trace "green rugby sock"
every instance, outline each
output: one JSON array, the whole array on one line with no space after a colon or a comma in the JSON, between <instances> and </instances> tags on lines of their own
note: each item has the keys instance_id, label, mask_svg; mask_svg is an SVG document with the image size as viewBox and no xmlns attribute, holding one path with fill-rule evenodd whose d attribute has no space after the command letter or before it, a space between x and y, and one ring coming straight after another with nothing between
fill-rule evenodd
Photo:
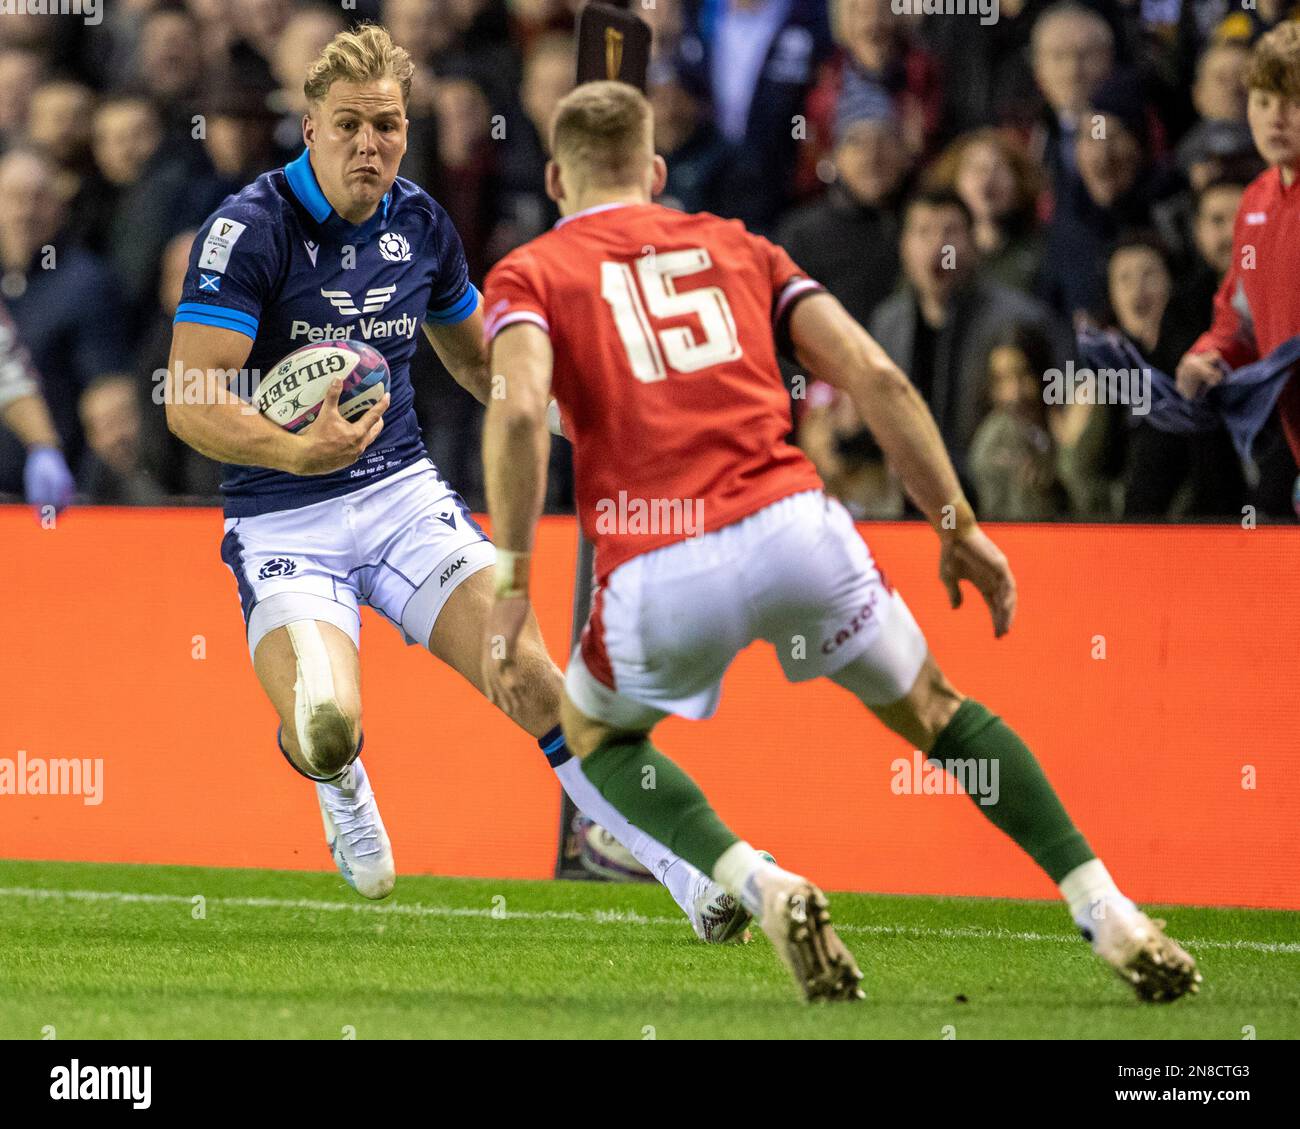
<instances>
[{"instance_id":1,"label":"green rugby sock","mask_svg":"<svg viewBox=\"0 0 1300 1129\"><path fill-rule=\"evenodd\" d=\"M703 873L711 875L720 856L739 839L720 820L697 785L682 769L656 749L647 738L611 742L601 746L582 760L582 770L590 782L630 823L650 835Z\"/></svg>"},{"instance_id":2,"label":"green rugby sock","mask_svg":"<svg viewBox=\"0 0 1300 1129\"><path fill-rule=\"evenodd\" d=\"M1096 857L1081 833L1076 829L1033 754L1013 730L979 703L969 698L964 701L935 742L928 756L932 761L976 761L977 780L998 779L997 802L985 805L972 795L980 812L1024 849L1057 884L1076 867Z\"/></svg>"}]
</instances>

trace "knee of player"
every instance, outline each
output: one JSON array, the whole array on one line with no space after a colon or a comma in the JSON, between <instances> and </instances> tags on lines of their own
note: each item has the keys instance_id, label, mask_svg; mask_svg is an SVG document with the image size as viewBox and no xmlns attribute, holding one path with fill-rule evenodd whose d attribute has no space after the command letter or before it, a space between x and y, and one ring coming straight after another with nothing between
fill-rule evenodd
<instances>
[{"instance_id":1,"label":"knee of player","mask_svg":"<svg viewBox=\"0 0 1300 1129\"><path fill-rule=\"evenodd\" d=\"M360 732L360 707L334 698L318 701L299 701L295 720L299 751L314 776L331 777L343 771L354 759Z\"/></svg>"}]
</instances>

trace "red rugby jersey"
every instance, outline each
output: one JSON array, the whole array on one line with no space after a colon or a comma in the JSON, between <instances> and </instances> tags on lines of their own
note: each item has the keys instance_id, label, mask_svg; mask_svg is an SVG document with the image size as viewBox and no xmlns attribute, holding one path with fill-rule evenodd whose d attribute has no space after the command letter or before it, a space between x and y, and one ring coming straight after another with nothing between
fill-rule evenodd
<instances>
[{"instance_id":1,"label":"red rugby jersey","mask_svg":"<svg viewBox=\"0 0 1300 1129\"><path fill-rule=\"evenodd\" d=\"M1300 180L1284 188L1278 167L1269 168L1246 187L1234 223L1233 262L1216 295L1212 325L1193 345L1191 352L1218 351L1233 369L1266 355L1300 330ZM1293 376L1281 393L1277 408L1293 455L1300 465L1300 380Z\"/></svg>"},{"instance_id":2,"label":"red rugby jersey","mask_svg":"<svg viewBox=\"0 0 1300 1129\"><path fill-rule=\"evenodd\" d=\"M781 248L747 232L741 223L707 214L686 214L649 203L595 207L562 220L556 227L506 256L489 273L485 286L486 332L490 339L510 325L529 321L548 332L554 353L552 390L573 443L578 513L585 533L595 546L598 580L633 556L731 523L784 496L823 485L810 459L785 439L792 427L789 397L777 364L774 327L798 297L821 287L803 274Z\"/></svg>"}]
</instances>

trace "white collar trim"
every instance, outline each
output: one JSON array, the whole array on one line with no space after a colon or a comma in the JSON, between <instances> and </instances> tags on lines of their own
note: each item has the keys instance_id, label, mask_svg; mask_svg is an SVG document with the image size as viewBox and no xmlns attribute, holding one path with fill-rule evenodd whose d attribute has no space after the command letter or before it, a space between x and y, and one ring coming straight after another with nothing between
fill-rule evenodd
<instances>
[{"instance_id":1,"label":"white collar trim","mask_svg":"<svg viewBox=\"0 0 1300 1129\"><path fill-rule=\"evenodd\" d=\"M606 211L624 207L634 206L634 202L626 201L616 201L593 206L559 219L553 227L558 228L575 219Z\"/></svg>"}]
</instances>

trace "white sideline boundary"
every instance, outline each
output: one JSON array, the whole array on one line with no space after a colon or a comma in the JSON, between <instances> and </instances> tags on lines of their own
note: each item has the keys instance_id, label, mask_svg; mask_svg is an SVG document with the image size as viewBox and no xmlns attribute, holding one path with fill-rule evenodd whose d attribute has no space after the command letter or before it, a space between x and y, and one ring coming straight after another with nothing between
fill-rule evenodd
<instances>
[{"instance_id":1,"label":"white sideline boundary","mask_svg":"<svg viewBox=\"0 0 1300 1129\"><path fill-rule=\"evenodd\" d=\"M648 916L625 910L568 911L548 910L509 911L488 907L464 907L363 901L334 901L256 897L205 897L205 906L241 909L301 910L423 918L466 918L508 921L561 921L599 925L624 924L689 928L682 916ZM978 927L940 928L921 926L856 925L836 923L837 931L846 935L873 936L899 936L926 939L966 939L1079 944L1081 939L1072 934L1049 934ZM124 904L155 904L192 906L195 895L157 894L116 891L66 890L13 887L0 888L0 898L25 898L33 900L101 902ZM1282 954L1300 954L1300 943L1239 940L1201 940L1186 938L1180 940L1187 948Z\"/></svg>"}]
</instances>

